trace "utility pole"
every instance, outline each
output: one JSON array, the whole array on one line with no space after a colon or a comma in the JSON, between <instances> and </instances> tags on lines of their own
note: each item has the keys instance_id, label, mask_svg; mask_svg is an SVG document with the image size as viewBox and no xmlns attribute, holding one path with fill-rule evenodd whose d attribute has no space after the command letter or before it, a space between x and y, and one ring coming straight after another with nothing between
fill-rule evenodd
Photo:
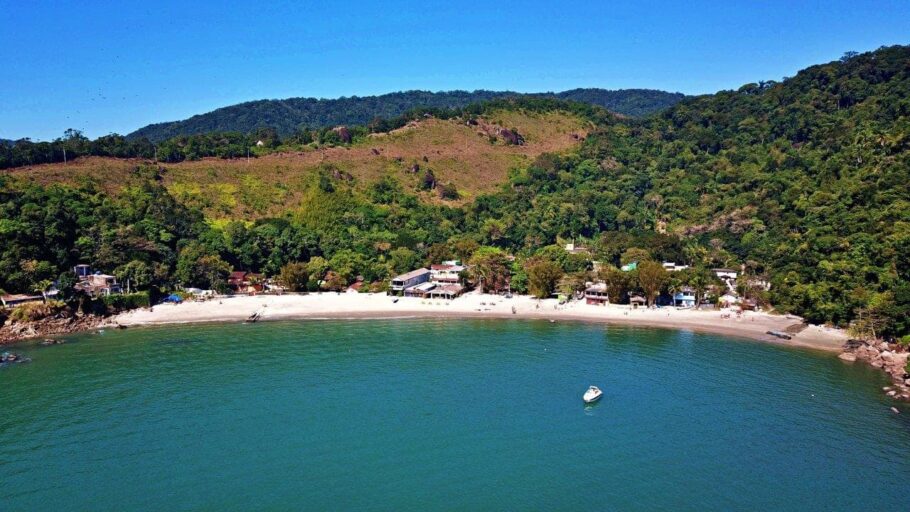
<instances>
[{"instance_id":1,"label":"utility pole","mask_svg":"<svg viewBox=\"0 0 910 512\"><path fill-rule=\"evenodd\" d=\"M63 151L64 163L66 166L67 162L66 149L64 146Z\"/></svg>"}]
</instances>

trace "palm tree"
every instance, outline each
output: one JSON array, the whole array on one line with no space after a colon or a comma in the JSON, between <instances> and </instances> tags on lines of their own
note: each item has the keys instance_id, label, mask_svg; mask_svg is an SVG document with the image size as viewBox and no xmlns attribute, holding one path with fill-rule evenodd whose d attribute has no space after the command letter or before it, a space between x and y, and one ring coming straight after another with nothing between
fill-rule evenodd
<instances>
[{"instance_id":1,"label":"palm tree","mask_svg":"<svg viewBox=\"0 0 910 512\"><path fill-rule=\"evenodd\" d=\"M33 291L41 294L45 302L47 301L47 297L46 292L53 284L53 282L47 279L42 280L34 284Z\"/></svg>"}]
</instances>

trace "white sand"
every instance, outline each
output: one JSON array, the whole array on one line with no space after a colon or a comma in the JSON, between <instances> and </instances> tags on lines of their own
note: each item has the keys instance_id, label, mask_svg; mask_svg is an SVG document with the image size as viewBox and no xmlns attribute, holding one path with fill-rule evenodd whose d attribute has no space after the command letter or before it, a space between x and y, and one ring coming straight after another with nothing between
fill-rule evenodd
<instances>
[{"instance_id":1,"label":"white sand","mask_svg":"<svg viewBox=\"0 0 910 512\"><path fill-rule=\"evenodd\" d=\"M209 322L240 322L258 310L262 320L336 318L453 317L527 318L557 320L589 321L710 332L788 345L838 351L847 337L843 331L816 326L810 326L787 341L765 334L770 330L782 330L800 321L766 313L745 312L741 317L722 318L720 311L699 311L670 308L649 309L618 305L596 306L577 301L560 306L555 299L539 300L526 296L515 296L509 299L493 295L467 294L452 301L397 298L383 294L335 293L319 293L304 295L281 295L240 296L172 305L157 305L151 310L137 310L116 316L111 322L127 326Z\"/></svg>"}]
</instances>

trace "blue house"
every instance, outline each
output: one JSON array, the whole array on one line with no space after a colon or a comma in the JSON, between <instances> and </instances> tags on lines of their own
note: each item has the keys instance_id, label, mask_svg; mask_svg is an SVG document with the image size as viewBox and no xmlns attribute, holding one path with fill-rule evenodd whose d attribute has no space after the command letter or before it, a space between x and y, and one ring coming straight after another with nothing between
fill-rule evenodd
<instances>
[{"instance_id":1,"label":"blue house","mask_svg":"<svg viewBox=\"0 0 910 512\"><path fill-rule=\"evenodd\" d=\"M673 304L678 307L694 307L696 303L696 295L694 290L690 287L684 287L676 292L673 297Z\"/></svg>"}]
</instances>

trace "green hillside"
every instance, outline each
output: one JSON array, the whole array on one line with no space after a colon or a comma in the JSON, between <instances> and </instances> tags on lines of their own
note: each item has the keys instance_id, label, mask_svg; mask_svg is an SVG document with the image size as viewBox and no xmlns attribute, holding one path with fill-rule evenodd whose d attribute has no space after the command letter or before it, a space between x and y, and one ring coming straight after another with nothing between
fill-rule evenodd
<instances>
[{"instance_id":1,"label":"green hillside","mask_svg":"<svg viewBox=\"0 0 910 512\"><path fill-rule=\"evenodd\" d=\"M416 108L429 108L436 109L461 108L471 104L496 99L525 96L550 97L583 102L603 107L614 112L630 116L641 116L650 114L671 106L683 98L682 94L651 90L634 89L628 90L577 89L558 93L545 93L525 95L509 91L450 91L444 92L410 91L363 97L346 97L334 99L298 98L253 101L225 107L181 121L154 124L142 128L127 136L134 139L146 138L156 143L176 136L218 132L234 132L249 133L261 128L272 128L282 136L289 136L302 127L310 129L343 125L366 125L375 118L394 118Z\"/></svg>"},{"instance_id":2,"label":"green hillside","mask_svg":"<svg viewBox=\"0 0 910 512\"><path fill-rule=\"evenodd\" d=\"M419 264L451 257L467 258L484 270L489 286L537 287L541 271L567 273L569 288L588 263L565 253L557 244L572 241L587 246L608 269L601 275L617 290L638 291L638 281L608 267L631 261L662 260L693 265L693 269L661 282L665 290L709 287L711 267L731 267L772 283L770 292L752 289L748 278L739 283L743 293L810 320L845 326L856 320L887 336L910 333L910 91L910 47L897 46L811 67L782 82L762 82L682 101L658 115L643 119L608 116L598 109L538 98L524 98L479 109L506 128L515 112L538 120L557 112L583 118L590 128L572 149L537 154L459 200L442 184L396 169L352 179L343 160L285 179L283 164L275 163L276 189L256 196L258 182L238 178L222 191L226 201L249 193L263 201L283 201L278 189L295 198L291 206L254 219L238 211L220 219L180 191L169 189L168 163L160 167L135 161L109 181L107 163L89 168L87 177L74 179L59 166L48 166L60 179L40 180L41 167L0 173L0 286L9 291L26 290L82 260L125 275L140 273L147 285L167 289L176 284L218 287L230 267L276 274L289 262L308 262L309 277L343 284L361 276L378 287L391 275ZM324 129L305 140L276 138L275 145L333 146L337 152L356 152L363 142L342 143ZM467 127L479 122L472 108L433 121ZM472 136L506 148L510 138L498 129ZM181 171L197 170L200 184L221 175L204 167L205 158ZM446 138L434 136L435 144L446 144Z\"/></svg>"}]
</instances>

